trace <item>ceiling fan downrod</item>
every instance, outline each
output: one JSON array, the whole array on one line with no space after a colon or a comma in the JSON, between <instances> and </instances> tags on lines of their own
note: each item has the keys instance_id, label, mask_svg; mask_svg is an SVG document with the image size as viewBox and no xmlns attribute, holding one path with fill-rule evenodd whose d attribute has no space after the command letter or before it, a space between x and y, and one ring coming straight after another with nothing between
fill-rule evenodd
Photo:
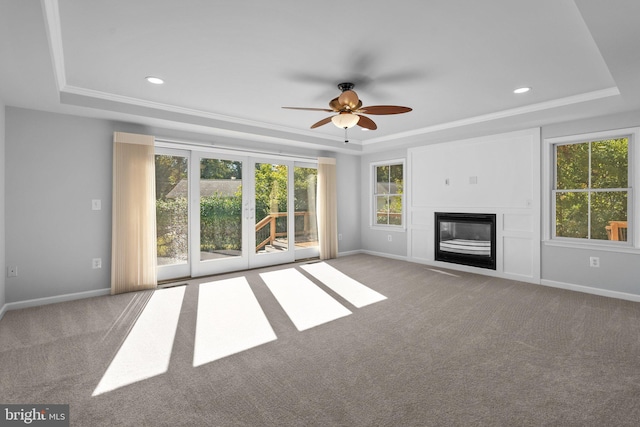
<instances>
[{"instance_id":1,"label":"ceiling fan downrod","mask_svg":"<svg viewBox=\"0 0 640 427\"><path fill-rule=\"evenodd\" d=\"M353 89L355 85L353 83L347 82L342 82L344 83L339 83L337 86L342 92Z\"/></svg>"}]
</instances>

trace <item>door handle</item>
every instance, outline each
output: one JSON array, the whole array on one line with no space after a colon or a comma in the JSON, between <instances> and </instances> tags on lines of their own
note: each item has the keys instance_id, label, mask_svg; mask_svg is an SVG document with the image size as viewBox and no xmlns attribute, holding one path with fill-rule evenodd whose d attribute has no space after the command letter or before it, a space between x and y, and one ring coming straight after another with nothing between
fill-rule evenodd
<instances>
[{"instance_id":1,"label":"door handle","mask_svg":"<svg viewBox=\"0 0 640 427\"><path fill-rule=\"evenodd\" d=\"M249 208L250 207L245 207L245 219L249 220L253 218L254 216L253 211L254 213L254 209L253 207Z\"/></svg>"}]
</instances>

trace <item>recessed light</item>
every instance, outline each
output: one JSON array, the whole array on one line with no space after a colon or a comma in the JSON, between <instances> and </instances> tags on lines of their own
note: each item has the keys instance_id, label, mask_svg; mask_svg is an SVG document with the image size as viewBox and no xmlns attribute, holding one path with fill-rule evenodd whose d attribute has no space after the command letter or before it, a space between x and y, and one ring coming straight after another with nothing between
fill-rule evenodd
<instances>
[{"instance_id":1,"label":"recessed light","mask_svg":"<svg viewBox=\"0 0 640 427\"><path fill-rule=\"evenodd\" d=\"M531 90L531 88L529 87L520 87L522 88L518 88L513 91L514 93L519 94L525 93Z\"/></svg>"},{"instance_id":2,"label":"recessed light","mask_svg":"<svg viewBox=\"0 0 640 427\"><path fill-rule=\"evenodd\" d=\"M164 80L160 78L152 76L147 76L146 79L148 82L154 84L159 85L164 83Z\"/></svg>"}]
</instances>

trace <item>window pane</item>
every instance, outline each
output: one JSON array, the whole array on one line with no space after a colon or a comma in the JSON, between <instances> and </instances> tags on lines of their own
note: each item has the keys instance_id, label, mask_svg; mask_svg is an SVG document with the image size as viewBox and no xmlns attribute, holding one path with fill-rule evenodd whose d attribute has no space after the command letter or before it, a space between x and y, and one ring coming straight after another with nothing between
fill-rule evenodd
<instances>
[{"instance_id":1,"label":"window pane","mask_svg":"<svg viewBox=\"0 0 640 427\"><path fill-rule=\"evenodd\" d=\"M561 237L584 238L588 238L588 193L584 192L558 192L556 195L556 236Z\"/></svg>"},{"instance_id":2,"label":"window pane","mask_svg":"<svg viewBox=\"0 0 640 427\"><path fill-rule=\"evenodd\" d=\"M591 239L610 240L627 241L627 191L619 191L617 192L594 192L591 197Z\"/></svg>"},{"instance_id":3,"label":"window pane","mask_svg":"<svg viewBox=\"0 0 640 427\"><path fill-rule=\"evenodd\" d=\"M376 202L376 224L385 225L389 224L389 196L378 196Z\"/></svg>"},{"instance_id":4,"label":"window pane","mask_svg":"<svg viewBox=\"0 0 640 427\"><path fill-rule=\"evenodd\" d=\"M316 205L317 179L317 168L312 168L294 167L294 182L295 188L294 192L295 218L295 249L316 246L318 246L317 235Z\"/></svg>"},{"instance_id":5,"label":"window pane","mask_svg":"<svg viewBox=\"0 0 640 427\"><path fill-rule=\"evenodd\" d=\"M390 190L389 188L390 168L389 166L376 166L376 185L375 194L389 194Z\"/></svg>"},{"instance_id":6,"label":"window pane","mask_svg":"<svg viewBox=\"0 0 640 427\"><path fill-rule=\"evenodd\" d=\"M242 162L214 159L202 159L200 166L200 222L201 226L200 239L200 257L202 261L206 260L238 256L242 255Z\"/></svg>"},{"instance_id":7,"label":"window pane","mask_svg":"<svg viewBox=\"0 0 640 427\"><path fill-rule=\"evenodd\" d=\"M390 166L390 194L403 194L403 164L399 164Z\"/></svg>"},{"instance_id":8,"label":"window pane","mask_svg":"<svg viewBox=\"0 0 640 427\"><path fill-rule=\"evenodd\" d=\"M591 147L592 153L591 165L592 179L591 188L628 188L628 138L620 138L593 142Z\"/></svg>"},{"instance_id":9,"label":"window pane","mask_svg":"<svg viewBox=\"0 0 640 427\"><path fill-rule=\"evenodd\" d=\"M288 167L284 165L267 163L255 163L255 197L256 245L255 252L259 253L284 250L288 250L288 227L287 223L288 209L288 192L287 188L288 178Z\"/></svg>"},{"instance_id":10,"label":"window pane","mask_svg":"<svg viewBox=\"0 0 640 427\"><path fill-rule=\"evenodd\" d=\"M589 171L589 143L580 143L579 144L557 145L556 150L557 161L556 168L556 188L560 190L567 189L584 189L588 188Z\"/></svg>"},{"instance_id":11,"label":"window pane","mask_svg":"<svg viewBox=\"0 0 640 427\"><path fill-rule=\"evenodd\" d=\"M155 160L156 188L157 257L158 265L186 264L188 260L188 161L186 157L165 155L156 155Z\"/></svg>"},{"instance_id":12,"label":"window pane","mask_svg":"<svg viewBox=\"0 0 640 427\"><path fill-rule=\"evenodd\" d=\"M389 225L402 225L402 196L391 196L389 199Z\"/></svg>"}]
</instances>

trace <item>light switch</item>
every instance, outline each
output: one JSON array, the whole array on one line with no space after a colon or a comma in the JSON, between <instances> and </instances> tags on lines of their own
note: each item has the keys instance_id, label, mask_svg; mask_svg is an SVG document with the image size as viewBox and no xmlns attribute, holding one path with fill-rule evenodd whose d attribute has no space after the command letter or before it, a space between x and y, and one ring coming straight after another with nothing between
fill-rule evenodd
<instances>
[{"instance_id":1,"label":"light switch","mask_svg":"<svg viewBox=\"0 0 640 427\"><path fill-rule=\"evenodd\" d=\"M92 210L101 210L101 200L99 199L93 199L92 202Z\"/></svg>"}]
</instances>

